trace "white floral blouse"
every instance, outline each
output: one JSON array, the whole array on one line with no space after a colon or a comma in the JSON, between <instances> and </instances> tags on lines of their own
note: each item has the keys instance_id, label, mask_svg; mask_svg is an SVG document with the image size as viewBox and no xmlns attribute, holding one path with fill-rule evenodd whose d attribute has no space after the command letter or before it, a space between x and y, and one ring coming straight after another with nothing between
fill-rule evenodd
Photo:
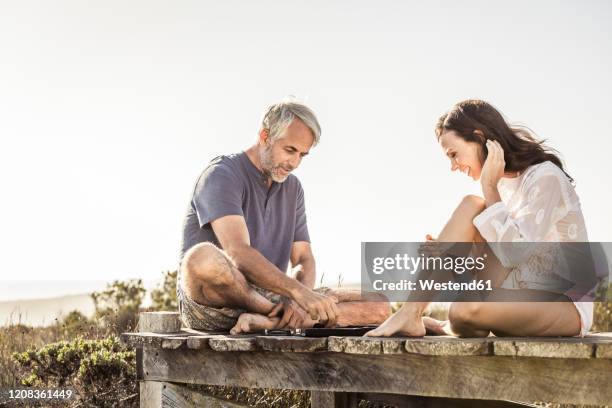
<instances>
[{"instance_id":1,"label":"white floral blouse","mask_svg":"<svg viewBox=\"0 0 612 408\"><path fill-rule=\"evenodd\" d=\"M502 178L498 185L501 201L487 208L473 220L474 225L489 244L501 263L512 270L501 287L510 288L525 288L545 290L549 287L555 286L557 281L568 276L563 276L562 257L555 255L554 250L536 254L538 246L528 244L536 242L589 242L579 199L572 184L562 170L553 163L547 161L529 167L517 178ZM592 302L575 302L580 312L584 329L585 321L592 313ZM502 242L525 243L502 246Z\"/></svg>"}]
</instances>

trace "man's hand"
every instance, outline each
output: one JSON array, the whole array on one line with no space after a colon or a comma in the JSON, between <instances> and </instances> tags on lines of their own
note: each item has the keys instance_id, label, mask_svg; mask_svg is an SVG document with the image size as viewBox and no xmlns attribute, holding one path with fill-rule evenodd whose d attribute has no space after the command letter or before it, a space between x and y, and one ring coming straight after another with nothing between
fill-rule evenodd
<instances>
[{"instance_id":1,"label":"man's hand","mask_svg":"<svg viewBox=\"0 0 612 408\"><path fill-rule=\"evenodd\" d=\"M285 298L283 301L276 305L272 311L268 315L268 317L275 317L282 311L283 313L282 318L277 325L278 329L288 328L295 329L304 327L305 323L308 318L308 314L293 300Z\"/></svg>"},{"instance_id":2,"label":"man's hand","mask_svg":"<svg viewBox=\"0 0 612 408\"><path fill-rule=\"evenodd\" d=\"M338 309L337 305L338 300L334 297L320 294L303 286L300 291L293 295L293 298L297 304L309 314L311 319L319 322L327 327L331 327L335 325L338 318Z\"/></svg>"}]
</instances>

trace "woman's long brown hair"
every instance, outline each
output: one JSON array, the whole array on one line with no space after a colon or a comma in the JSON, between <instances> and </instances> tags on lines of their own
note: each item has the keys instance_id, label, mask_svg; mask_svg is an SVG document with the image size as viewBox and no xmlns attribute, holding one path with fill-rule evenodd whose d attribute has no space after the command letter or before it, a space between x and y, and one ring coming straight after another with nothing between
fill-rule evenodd
<instances>
[{"instance_id":1,"label":"woman's long brown hair","mask_svg":"<svg viewBox=\"0 0 612 408\"><path fill-rule=\"evenodd\" d=\"M500 112L490 104L482 100L470 99L458 103L448 112L439 118L435 131L438 138L447 130L455 131L464 141L477 143L481 146L483 164L487 156L486 140L498 141L504 151L505 171L510 172L523 171L529 166L547 161L551 161L562 170L572 183L573 179L565 171L563 164L556 151L544 145L544 141L537 140L533 134L528 128L521 126L510 126L505 120Z\"/></svg>"}]
</instances>

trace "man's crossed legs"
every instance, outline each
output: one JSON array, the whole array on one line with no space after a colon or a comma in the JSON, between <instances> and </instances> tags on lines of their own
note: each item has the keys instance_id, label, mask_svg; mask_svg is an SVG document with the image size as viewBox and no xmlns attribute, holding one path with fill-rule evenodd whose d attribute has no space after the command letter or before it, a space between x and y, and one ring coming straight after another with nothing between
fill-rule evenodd
<instances>
[{"instance_id":1,"label":"man's crossed legs","mask_svg":"<svg viewBox=\"0 0 612 408\"><path fill-rule=\"evenodd\" d=\"M251 285L225 252L210 243L200 243L189 250L185 255L179 272L178 293L179 306L181 317L186 325L194 329L217 331L229 331L233 334L276 328L281 318L268 316L282 299L279 295ZM315 290L338 300L338 313L336 326L341 327L352 326L379 325L391 315L390 304L374 294L363 297L359 291L320 289ZM303 323L302 328L312 327L318 322L307 317Z\"/></svg>"}]
</instances>

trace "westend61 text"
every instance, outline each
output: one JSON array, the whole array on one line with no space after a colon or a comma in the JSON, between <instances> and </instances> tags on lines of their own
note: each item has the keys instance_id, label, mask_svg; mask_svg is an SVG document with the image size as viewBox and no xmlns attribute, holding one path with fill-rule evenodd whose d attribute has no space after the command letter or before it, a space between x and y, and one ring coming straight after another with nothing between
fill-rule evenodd
<instances>
[{"instance_id":1,"label":"westend61 text","mask_svg":"<svg viewBox=\"0 0 612 408\"><path fill-rule=\"evenodd\" d=\"M429 291L433 290L438 291L484 291L482 290L492 291L491 280L474 280L467 282L456 282L452 281L442 282L438 282L434 280L418 280L419 286L417 289L417 283L413 281L403 280L395 282L384 282L381 280L375 280L373 283L374 290L379 291L411 291L418 290Z\"/></svg>"}]
</instances>

